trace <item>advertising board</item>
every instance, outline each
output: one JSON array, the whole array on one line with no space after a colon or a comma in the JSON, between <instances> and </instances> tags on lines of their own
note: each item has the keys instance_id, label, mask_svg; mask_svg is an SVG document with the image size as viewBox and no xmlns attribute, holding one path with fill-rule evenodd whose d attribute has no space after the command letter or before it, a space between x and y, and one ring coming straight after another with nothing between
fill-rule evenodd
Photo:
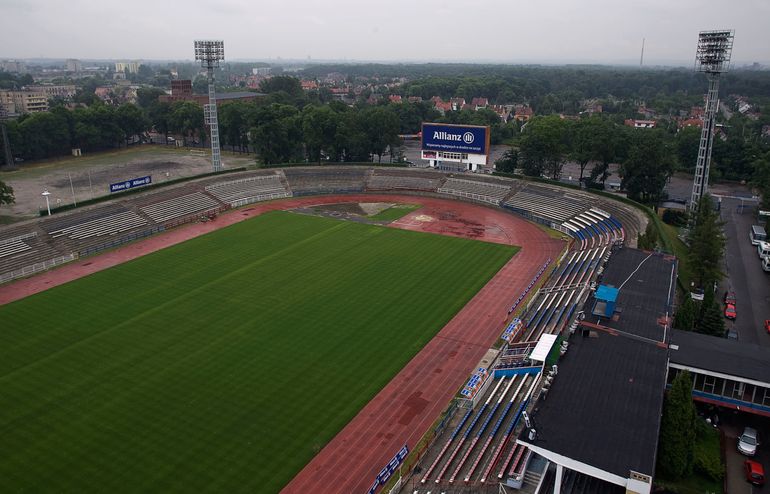
<instances>
[{"instance_id":1,"label":"advertising board","mask_svg":"<svg viewBox=\"0 0 770 494\"><path fill-rule=\"evenodd\" d=\"M146 177L141 177L130 179L116 183L110 184L110 193L118 192L127 190L132 188L151 184L151 176L144 176Z\"/></svg>"},{"instance_id":2,"label":"advertising board","mask_svg":"<svg viewBox=\"0 0 770 494\"><path fill-rule=\"evenodd\" d=\"M490 130L488 126L473 126L446 124L429 123L423 123L422 128L422 150L450 152L485 155L488 154L489 144L489 132Z\"/></svg>"}]
</instances>

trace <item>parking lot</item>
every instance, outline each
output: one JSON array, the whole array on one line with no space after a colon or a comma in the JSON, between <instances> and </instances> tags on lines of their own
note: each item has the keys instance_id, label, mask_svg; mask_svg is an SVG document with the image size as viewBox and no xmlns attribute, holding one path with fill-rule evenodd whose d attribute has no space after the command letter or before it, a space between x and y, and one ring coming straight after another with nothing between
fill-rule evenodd
<instances>
[{"instance_id":1,"label":"parking lot","mask_svg":"<svg viewBox=\"0 0 770 494\"><path fill-rule=\"evenodd\" d=\"M766 443L768 428L768 419L737 412L723 412L720 416L723 421L719 426L724 435L724 448L726 467L726 494L749 494L765 492L770 492L770 488L766 485L762 487L754 486L746 481L744 470L744 461L748 458L737 451L737 439L746 425L756 428L760 433L760 445L756 456L752 459L762 464L765 469L765 475L767 476L770 463L770 451Z\"/></svg>"}]
</instances>

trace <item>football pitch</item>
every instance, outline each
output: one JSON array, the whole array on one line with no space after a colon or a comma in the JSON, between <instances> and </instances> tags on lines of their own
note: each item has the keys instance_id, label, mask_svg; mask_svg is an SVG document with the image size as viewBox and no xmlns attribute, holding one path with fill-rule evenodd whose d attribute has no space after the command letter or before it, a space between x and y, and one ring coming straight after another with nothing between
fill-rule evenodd
<instances>
[{"instance_id":1,"label":"football pitch","mask_svg":"<svg viewBox=\"0 0 770 494\"><path fill-rule=\"evenodd\" d=\"M0 312L0 492L277 492L428 342L517 251L514 247L275 211L1 307Z\"/></svg>"}]
</instances>

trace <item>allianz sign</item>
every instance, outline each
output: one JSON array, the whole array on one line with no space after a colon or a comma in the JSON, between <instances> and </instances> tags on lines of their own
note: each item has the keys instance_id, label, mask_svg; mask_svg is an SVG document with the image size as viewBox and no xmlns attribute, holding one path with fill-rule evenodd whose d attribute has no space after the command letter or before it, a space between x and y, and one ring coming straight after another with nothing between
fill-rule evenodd
<instances>
[{"instance_id":1,"label":"allianz sign","mask_svg":"<svg viewBox=\"0 0 770 494\"><path fill-rule=\"evenodd\" d=\"M474 135L470 132L466 132L462 134L454 134L443 131L434 131L433 138L435 140L461 141L467 144L472 144L475 139Z\"/></svg>"}]
</instances>

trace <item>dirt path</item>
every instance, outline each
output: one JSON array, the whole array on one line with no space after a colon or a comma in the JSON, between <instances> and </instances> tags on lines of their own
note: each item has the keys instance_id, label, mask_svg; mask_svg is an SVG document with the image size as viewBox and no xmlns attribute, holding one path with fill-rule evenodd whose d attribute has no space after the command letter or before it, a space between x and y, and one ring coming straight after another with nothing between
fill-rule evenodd
<instances>
[{"instance_id":1,"label":"dirt path","mask_svg":"<svg viewBox=\"0 0 770 494\"><path fill-rule=\"evenodd\" d=\"M504 266L459 313L428 343L284 489L285 493L311 492L315 493L366 492L379 471L405 443L412 448L446 406L491 344L502 331L508 308L529 283L546 259L555 259L564 244L550 237L538 227L501 210L451 200L382 194L362 194L291 199L260 204L227 213L210 222L187 225L98 256L81 260L31 278L0 286L0 304L4 304L139 257L269 211L343 202L397 202L420 204L421 208L392 223L393 227L521 246L522 250Z\"/></svg>"}]
</instances>

